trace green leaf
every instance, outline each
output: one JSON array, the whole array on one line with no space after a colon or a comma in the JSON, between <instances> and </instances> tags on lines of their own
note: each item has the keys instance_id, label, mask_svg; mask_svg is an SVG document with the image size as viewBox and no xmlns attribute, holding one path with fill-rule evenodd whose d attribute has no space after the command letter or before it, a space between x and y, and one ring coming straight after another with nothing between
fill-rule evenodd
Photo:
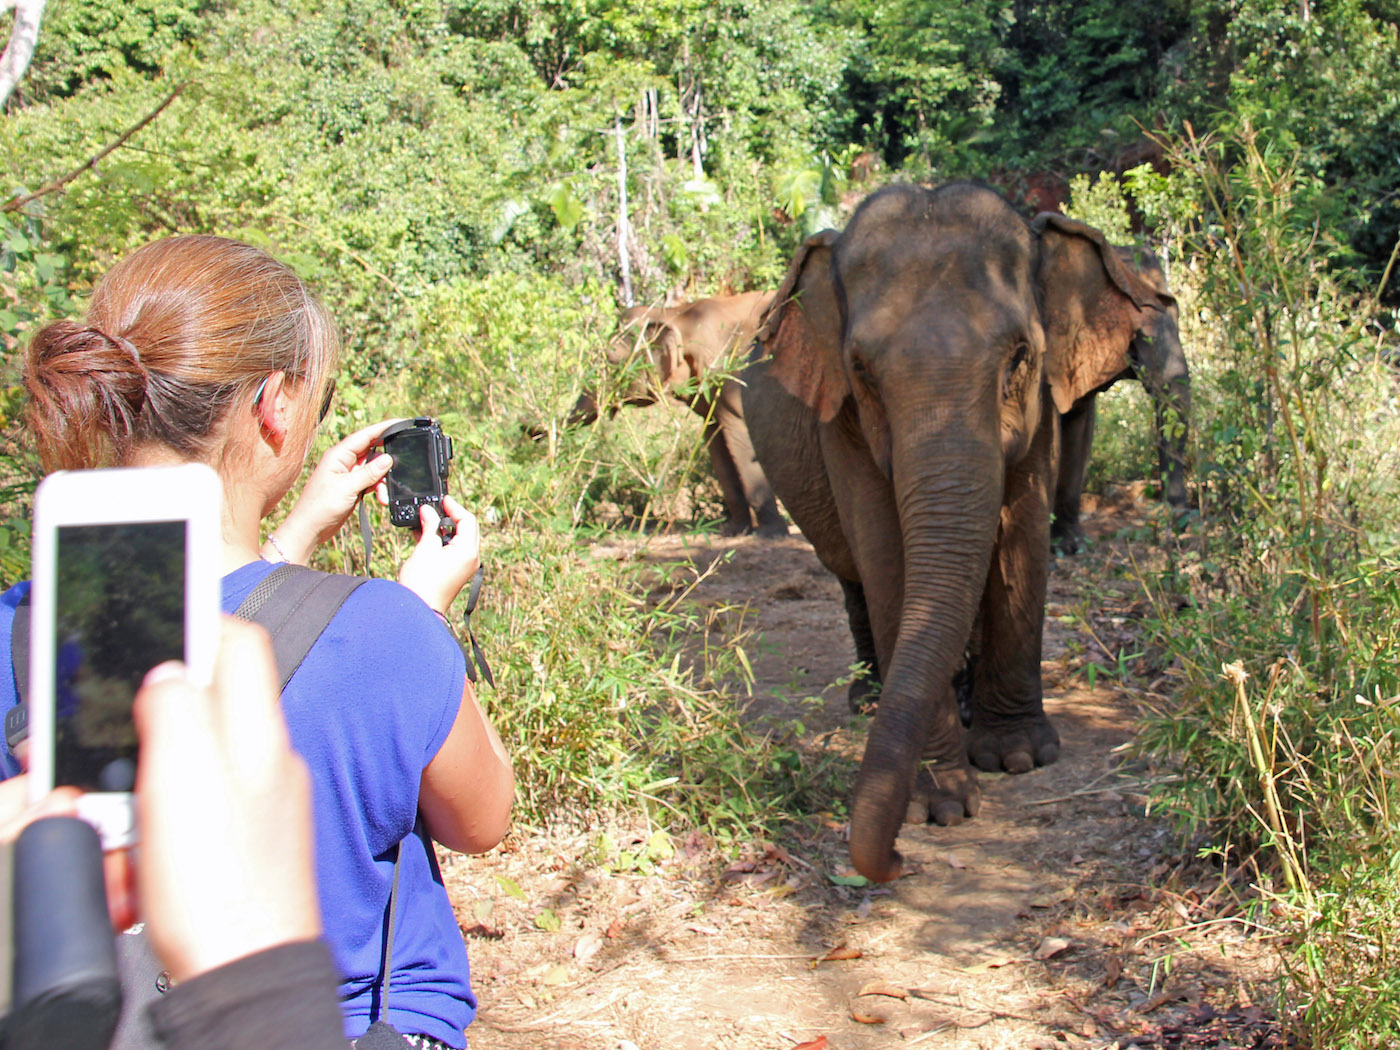
<instances>
[{"instance_id":1,"label":"green leaf","mask_svg":"<svg viewBox=\"0 0 1400 1050\"><path fill-rule=\"evenodd\" d=\"M851 887L863 887L869 885L869 880L863 876L859 875L842 876L840 875L828 874L828 878L830 882L836 885Z\"/></svg>"},{"instance_id":2,"label":"green leaf","mask_svg":"<svg viewBox=\"0 0 1400 1050\"><path fill-rule=\"evenodd\" d=\"M546 193L545 200L551 208L558 223L563 229L571 231L583 218L585 211L583 203L574 193L568 182L560 182L553 185Z\"/></svg>"},{"instance_id":3,"label":"green leaf","mask_svg":"<svg viewBox=\"0 0 1400 1050\"><path fill-rule=\"evenodd\" d=\"M693 201L707 206L720 203L722 197L715 183L706 178L688 180L681 184L681 193Z\"/></svg>"},{"instance_id":4,"label":"green leaf","mask_svg":"<svg viewBox=\"0 0 1400 1050\"><path fill-rule=\"evenodd\" d=\"M546 932L556 932L563 926L561 921L552 909L544 909L535 917L535 923L538 928Z\"/></svg>"},{"instance_id":5,"label":"green leaf","mask_svg":"<svg viewBox=\"0 0 1400 1050\"><path fill-rule=\"evenodd\" d=\"M495 878L502 889L510 896L523 902L527 900L526 894L513 880L501 875L496 875Z\"/></svg>"},{"instance_id":6,"label":"green leaf","mask_svg":"<svg viewBox=\"0 0 1400 1050\"><path fill-rule=\"evenodd\" d=\"M494 245L499 245L508 235L516 220L530 211L529 205L525 201L515 198L503 202L500 214L490 232L490 242ZM558 213L556 209L556 218Z\"/></svg>"},{"instance_id":7,"label":"green leaf","mask_svg":"<svg viewBox=\"0 0 1400 1050\"><path fill-rule=\"evenodd\" d=\"M668 233L662 239L662 257L673 272L682 272L688 267L689 253L685 240L676 233Z\"/></svg>"}]
</instances>

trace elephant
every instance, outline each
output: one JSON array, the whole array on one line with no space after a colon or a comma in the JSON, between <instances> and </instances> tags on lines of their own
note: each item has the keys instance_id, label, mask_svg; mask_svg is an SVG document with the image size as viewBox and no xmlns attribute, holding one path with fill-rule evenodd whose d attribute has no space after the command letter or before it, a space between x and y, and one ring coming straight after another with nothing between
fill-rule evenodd
<instances>
[{"instance_id":1,"label":"elephant","mask_svg":"<svg viewBox=\"0 0 1400 1050\"><path fill-rule=\"evenodd\" d=\"M1163 302L1092 227L1054 214L1026 222L1000 194L977 182L956 182L934 189L896 184L868 196L842 232L823 231L800 246L757 334L744 379L743 401L758 459L789 514L842 585L857 653L871 652L883 683L853 793L848 846L855 869L874 882L895 879L902 869L895 842L902 819L954 824L979 812L977 769L1022 773L1057 760L1060 738L1043 709L1040 666L1059 417L1118 372L1134 333L1151 326ZM965 735L954 693L957 675L970 673L971 719Z\"/></svg>"},{"instance_id":2,"label":"elephant","mask_svg":"<svg viewBox=\"0 0 1400 1050\"><path fill-rule=\"evenodd\" d=\"M727 367L737 349L746 348L773 293L753 292L697 300L671 308L631 308L622 314L619 329L605 352L610 365L627 366L638 353L647 353L650 367L631 370L627 386L621 393L621 405L652 405L664 390L688 405L705 420L705 441L723 494L727 518L722 530L726 536L752 532L768 537L788 535L788 526L754 455L744 417L739 384L732 378L724 379L716 393L699 382L708 373ZM597 393L584 391L567 418L567 425L590 424L598 419ZM608 409L609 417L619 409L616 403Z\"/></svg>"},{"instance_id":3,"label":"elephant","mask_svg":"<svg viewBox=\"0 0 1400 1050\"><path fill-rule=\"evenodd\" d=\"M1136 332L1116 374L1099 387L1080 398L1060 418L1061 446L1053 509L1052 543L1061 554L1074 554L1082 547L1083 535L1080 519L1081 502L1095 427L1097 393L1128 376L1139 377L1154 405L1159 471L1168 504L1179 512L1187 507L1185 472L1190 393L1189 373L1178 330L1178 310L1159 261L1149 250L1135 246L1121 246L1114 248L1122 263L1131 268L1154 290L1162 308L1144 319L1148 326Z\"/></svg>"}]
</instances>

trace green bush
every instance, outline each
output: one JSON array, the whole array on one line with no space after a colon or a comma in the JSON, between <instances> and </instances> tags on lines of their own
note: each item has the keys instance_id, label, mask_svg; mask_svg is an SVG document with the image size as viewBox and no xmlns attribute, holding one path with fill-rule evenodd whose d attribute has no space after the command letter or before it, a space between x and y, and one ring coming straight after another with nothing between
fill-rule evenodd
<instances>
[{"instance_id":1,"label":"green bush","mask_svg":"<svg viewBox=\"0 0 1400 1050\"><path fill-rule=\"evenodd\" d=\"M1400 695L1400 592L1394 581L1400 482L1393 459L1400 437L1390 335L1378 325L1375 292L1348 281L1333 261L1346 248L1318 233L1327 190L1296 155L1273 151L1246 123L1225 136L1187 137L1171 144L1179 209L1170 235L1180 246L1195 319L1182 336L1193 348L1193 407L1201 520L1195 533L1169 549L1166 569L1147 582L1157 615L1151 638L1170 670L1172 698L1146 720L1140 746L1178 774L1160 789L1157 802L1235 863L1260 850L1264 894L1275 898L1297 935L1290 967L1299 1025L1314 1046L1380 1047L1391 1043L1397 990L1388 955L1389 929L1375 917L1400 907L1389 872L1399 846L1395 697Z\"/></svg>"}]
</instances>

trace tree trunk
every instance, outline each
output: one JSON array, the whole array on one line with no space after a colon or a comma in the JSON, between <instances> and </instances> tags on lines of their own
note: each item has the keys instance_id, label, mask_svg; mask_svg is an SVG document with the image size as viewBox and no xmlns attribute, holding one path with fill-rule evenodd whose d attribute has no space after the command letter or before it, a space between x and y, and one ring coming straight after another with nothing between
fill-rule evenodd
<instances>
[{"instance_id":1,"label":"tree trunk","mask_svg":"<svg viewBox=\"0 0 1400 1050\"><path fill-rule=\"evenodd\" d=\"M619 212L617 224L617 244L622 285L621 293L623 306L629 309L635 305L631 277L630 258L628 247L630 228L628 213L627 178L625 137L620 116L615 118L615 131L618 155Z\"/></svg>"},{"instance_id":2,"label":"tree trunk","mask_svg":"<svg viewBox=\"0 0 1400 1050\"><path fill-rule=\"evenodd\" d=\"M46 0L0 0L0 12L13 7L15 13L13 26L9 41L0 59L0 109L6 105L11 95L28 68L35 50L39 28Z\"/></svg>"}]
</instances>

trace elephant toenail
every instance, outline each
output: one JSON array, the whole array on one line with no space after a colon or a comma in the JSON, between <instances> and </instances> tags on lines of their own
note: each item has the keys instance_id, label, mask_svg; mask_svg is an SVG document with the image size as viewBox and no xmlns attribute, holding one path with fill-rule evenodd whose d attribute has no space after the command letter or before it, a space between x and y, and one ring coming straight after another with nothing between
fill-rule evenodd
<instances>
[{"instance_id":1,"label":"elephant toenail","mask_svg":"<svg viewBox=\"0 0 1400 1050\"><path fill-rule=\"evenodd\" d=\"M936 805L933 812L934 822L941 826L953 826L961 823L965 817L965 807L961 802L953 801L943 801Z\"/></svg>"},{"instance_id":2,"label":"elephant toenail","mask_svg":"<svg viewBox=\"0 0 1400 1050\"><path fill-rule=\"evenodd\" d=\"M1013 774L1020 774L1028 772L1034 768L1035 764L1030 753L1023 750L1015 750L1007 753L1003 756L1002 763L1006 772Z\"/></svg>"},{"instance_id":3,"label":"elephant toenail","mask_svg":"<svg viewBox=\"0 0 1400 1050\"><path fill-rule=\"evenodd\" d=\"M971 757L972 763L979 769L986 772L999 772L1002 767L1001 758L994 752L988 751L974 753Z\"/></svg>"}]
</instances>

